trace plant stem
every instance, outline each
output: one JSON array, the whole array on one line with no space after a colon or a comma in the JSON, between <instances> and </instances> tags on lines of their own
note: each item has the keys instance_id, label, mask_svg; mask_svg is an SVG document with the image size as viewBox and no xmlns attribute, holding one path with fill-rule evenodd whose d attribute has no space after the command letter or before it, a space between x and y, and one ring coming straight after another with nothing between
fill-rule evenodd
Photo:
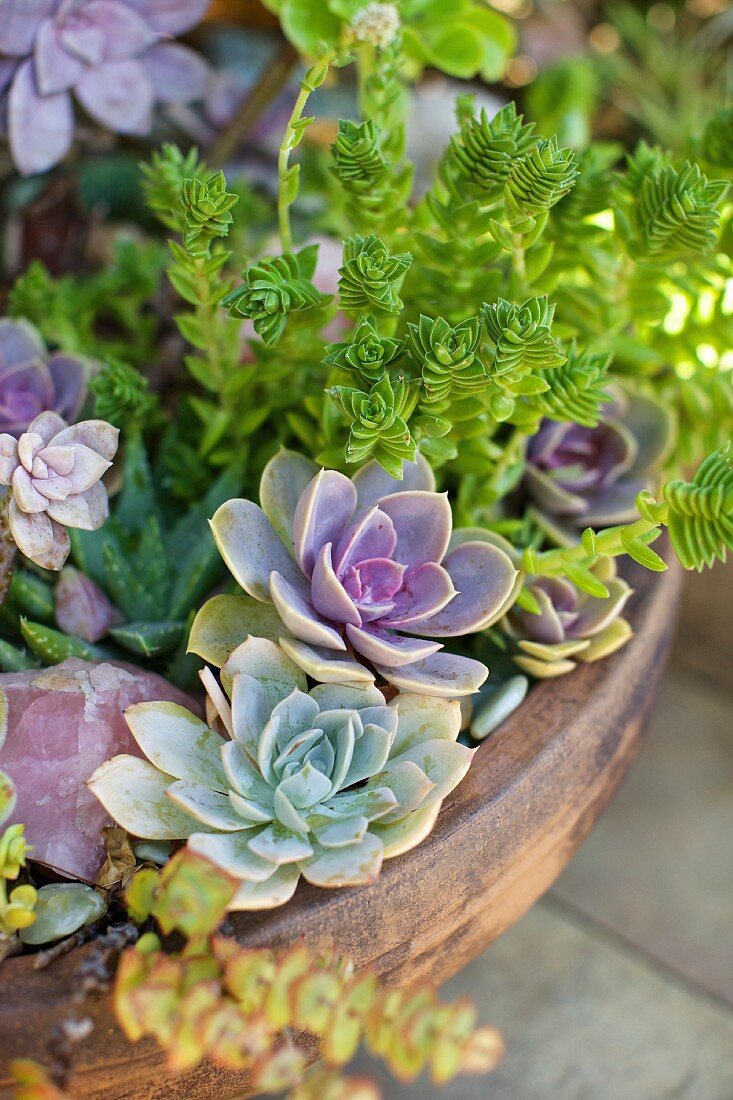
<instances>
[{"instance_id":1,"label":"plant stem","mask_svg":"<svg viewBox=\"0 0 733 1100\"><path fill-rule=\"evenodd\" d=\"M304 131L310 120L303 118L304 109L312 92L324 82L330 66L330 58L325 58L309 68L300 84L300 90L283 136L278 157L278 218L282 252L292 251L293 241L290 219L290 208L297 196L299 167L289 168L290 153L301 142Z\"/></svg>"},{"instance_id":2,"label":"plant stem","mask_svg":"<svg viewBox=\"0 0 733 1100\"><path fill-rule=\"evenodd\" d=\"M500 487L502 479L518 456L518 452L522 447L527 437L525 433L518 428L514 428L512 436L505 445L501 456L492 470L490 481L490 487L495 491L497 501L502 498Z\"/></svg>"},{"instance_id":3,"label":"plant stem","mask_svg":"<svg viewBox=\"0 0 733 1100\"><path fill-rule=\"evenodd\" d=\"M15 562L17 554L17 548L9 528L9 507L12 494L12 490L8 489L6 497L0 509L0 605L5 601L13 575Z\"/></svg>"},{"instance_id":4,"label":"plant stem","mask_svg":"<svg viewBox=\"0 0 733 1100\"><path fill-rule=\"evenodd\" d=\"M361 43L356 57L356 63L358 86L358 100L359 112L362 119L371 118L368 106L368 81L375 68L375 48L367 43Z\"/></svg>"},{"instance_id":5,"label":"plant stem","mask_svg":"<svg viewBox=\"0 0 733 1100\"><path fill-rule=\"evenodd\" d=\"M658 531L660 526L666 523L667 514L665 509L661 509L655 522L642 516L631 524L608 528L596 534L596 557L602 555L617 556L626 552L621 536L631 539L642 539ZM582 542L571 547L562 547L541 553L532 553L529 571L537 575L549 576L563 573L565 563L591 564L595 557L589 553Z\"/></svg>"},{"instance_id":6,"label":"plant stem","mask_svg":"<svg viewBox=\"0 0 733 1100\"><path fill-rule=\"evenodd\" d=\"M248 136L271 102L275 99L285 86L298 57L297 52L291 44L285 42L272 62L267 66L257 82L248 94L243 98L241 106L227 126L218 134L208 153L209 162L217 166L226 164Z\"/></svg>"},{"instance_id":7,"label":"plant stem","mask_svg":"<svg viewBox=\"0 0 733 1100\"><path fill-rule=\"evenodd\" d=\"M512 267L514 278L514 293L517 300L523 300L525 295L526 281L526 267L525 252L523 236L515 232L512 236L513 249L512 254Z\"/></svg>"}]
</instances>

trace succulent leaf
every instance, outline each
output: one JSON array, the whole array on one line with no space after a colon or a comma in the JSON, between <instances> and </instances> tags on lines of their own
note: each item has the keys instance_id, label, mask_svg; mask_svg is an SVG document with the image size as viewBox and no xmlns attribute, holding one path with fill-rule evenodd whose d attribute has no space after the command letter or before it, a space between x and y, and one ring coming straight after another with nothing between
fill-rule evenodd
<instances>
[{"instance_id":1,"label":"succulent leaf","mask_svg":"<svg viewBox=\"0 0 733 1100\"><path fill-rule=\"evenodd\" d=\"M733 550L733 445L728 443L706 458L699 467L691 483L676 480L665 485L664 495L669 507L669 532L675 552L685 568L701 571L704 565L711 567L717 559L725 563L728 550Z\"/></svg>"}]
</instances>

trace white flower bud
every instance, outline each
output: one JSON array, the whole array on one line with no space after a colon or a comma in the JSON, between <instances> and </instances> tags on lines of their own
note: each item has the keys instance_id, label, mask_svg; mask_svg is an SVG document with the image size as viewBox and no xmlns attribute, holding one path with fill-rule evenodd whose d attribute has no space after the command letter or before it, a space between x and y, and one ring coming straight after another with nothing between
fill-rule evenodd
<instances>
[{"instance_id":1,"label":"white flower bud","mask_svg":"<svg viewBox=\"0 0 733 1100\"><path fill-rule=\"evenodd\" d=\"M354 18L351 25L351 31L357 41L367 43L377 47L384 48L390 45L397 35L401 24L399 12L396 4L390 3L373 2L365 6Z\"/></svg>"}]
</instances>

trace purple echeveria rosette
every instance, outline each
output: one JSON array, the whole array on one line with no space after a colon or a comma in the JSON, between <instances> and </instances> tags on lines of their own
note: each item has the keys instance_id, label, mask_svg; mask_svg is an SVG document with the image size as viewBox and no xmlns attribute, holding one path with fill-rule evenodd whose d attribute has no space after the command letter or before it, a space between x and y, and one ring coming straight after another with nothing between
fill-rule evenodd
<instances>
[{"instance_id":1,"label":"purple echeveria rosette","mask_svg":"<svg viewBox=\"0 0 733 1100\"><path fill-rule=\"evenodd\" d=\"M562 675L573 670L577 661L591 663L613 653L632 637L631 625L620 615L633 591L628 583L616 574L615 558L600 558L593 567L593 573L608 589L609 597L596 597L579 590L565 577L530 577L525 579L525 590L535 600L535 611L526 610L515 604L510 610L503 623L505 631L518 640L518 652L513 659L524 672L541 679Z\"/></svg>"},{"instance_id":2,"label":"purple echeveria rosette","mask_svg":"<svg viewBox=\"0 0 733 1100\"><path fill-rule=\"evenodd\" d=\"M671 429L670 418L663 408L650 398L619 392L605 413L603 422L592 428L570 423L545 420L528 445L525 487L534 504L561 541L566 541L566 535L574 530L630 522L636 515L635 499L639 492L653 487L659 462L668 445Z\"/></svg>"},{"instance_id":3,"label":"purple echeveria rosette","mask_svg":"<svg viewBox=\"0 0 733 1100\"><path fill-rule=\"evenodd\" d=\"M336 471L321 470L302 456L282 450L265 468L260 488L261 507L248 500L231 500L219 508L211 523L217 545L234 576L250 597L273 604L287 634L280 642L292 658L314 678L353 679L361 664L400 689L450 697L476 692L488 673L480 662L443 651L443 639L481 631L502 615L515 596L517 571L506 553L487 539L452 537L452 516L446 494L437 493L432 472L425 459L404 466L404 481L394 480L375 463L369 463L351 479Z\"/></svg>"},{"instance_id":4,"label":"purple echeveria rosette","mask_svg":"<svg viewBox=\"0 0 733 1100\"><path fill-rule=\"evenodd\" d=\"M197 53L169 39L192 28L204 15L211 0L23 0L8 0L0 6L0 91L12 157L22 175L44 171L63 159L71 146L74 134L74 98L94 121L117 134L142 135L151 132L154 103L184 103L204 98L209 67Z\"/></svg>"},{"instance_id":5,"label":"purple echeveria rosette","mask_svg":"<svg viewBox=\"0 0 733 1100\"><path fill-rule=\"evenodd\" d=\"M26 320L0 319L0 432L19 437L34 419L44 411L54 411L67 421L75 421L82 407L87 390L88 366L83 358L58 352L50 356L38 331Z\"/></svg>"}]
</instances>

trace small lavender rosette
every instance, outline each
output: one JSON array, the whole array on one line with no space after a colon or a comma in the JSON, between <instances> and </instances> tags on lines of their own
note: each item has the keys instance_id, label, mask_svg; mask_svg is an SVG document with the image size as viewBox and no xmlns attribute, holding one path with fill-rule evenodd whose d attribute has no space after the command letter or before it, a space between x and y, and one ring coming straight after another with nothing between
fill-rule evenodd
<instances>
[{"instance_id":1,"label":"small lavender rosette","mask_svg":"<svg viewBox=\"0 0 733 1100\"><path fill-rule=\"evenodd\" d=\"M528 445L525 486L529 496L557 540L565 542L576 537L578 528L599 527L632 521L636 514L635 500L638 493L654 486L660 461L669 445L671 422L668 413L654 399L616 389L613 403L604 410L603 420L595 428L546 419Z\"/></svg>"}]
</instances>

